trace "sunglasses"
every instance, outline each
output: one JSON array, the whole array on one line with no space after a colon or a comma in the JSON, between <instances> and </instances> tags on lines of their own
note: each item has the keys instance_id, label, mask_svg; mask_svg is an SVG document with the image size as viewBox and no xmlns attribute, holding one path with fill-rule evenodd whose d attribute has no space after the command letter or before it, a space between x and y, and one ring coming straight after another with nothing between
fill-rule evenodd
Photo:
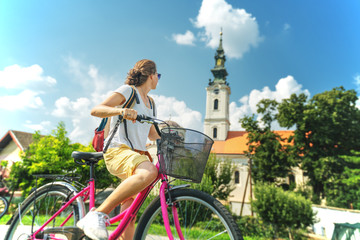
<instances>
[{"instance_id":1,"label":"sunglasses","mask_svg":"<svg viewBox=\"0 0 360 240\"><path fill-rule=\"evenodd\" d=\"M161 74L159 73L156 75L158 76L158 80L160 80L161 76Z\"/></svg>"}]
</instances>

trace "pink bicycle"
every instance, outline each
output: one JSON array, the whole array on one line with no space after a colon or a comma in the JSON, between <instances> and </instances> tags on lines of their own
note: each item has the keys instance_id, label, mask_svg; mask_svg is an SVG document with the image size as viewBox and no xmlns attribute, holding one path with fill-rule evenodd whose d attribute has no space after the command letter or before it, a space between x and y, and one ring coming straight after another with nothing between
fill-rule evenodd
<instances>
[{"instance_id":1,"label":"pink bicycle","mask_svg":"<svg viewBox=\"0 0 360 240\"><path fill-rule=\"evenodd\" d=\"M138 240L153 239L223 239L242 240L241 232L231 215L221 203L210 195L200 191L189 188L190 184L173 186L171 178L200 183L213 142L211 138L197 131L181 128L174 128L169 126L161 129L161 140L157 141L158 149L158 161L156 166L159 170L159 174L156 180L148 187L138 194L133 203L127 210L110 219L110 225L119 224L114 230L110 230L110 235L109 239L114 240L118 238L130 222L134 218L148 195L155 185L160 181L159 195L148 205L138 222L134 239ZM102 152L73 152L72 155L76 163L90 165L89 183L83 187L74 177L56 175L51 177L58 179L39 188L28 196L15 213L11 224L5 238L7 240L71 240L88 239L80 229L76 227L76 222L86 215L86 202L89 209L95 206L95 166L103 156ZM138 120L145 124L156 124L163 121L139 115Z\"/></svg>"}]
</instances>

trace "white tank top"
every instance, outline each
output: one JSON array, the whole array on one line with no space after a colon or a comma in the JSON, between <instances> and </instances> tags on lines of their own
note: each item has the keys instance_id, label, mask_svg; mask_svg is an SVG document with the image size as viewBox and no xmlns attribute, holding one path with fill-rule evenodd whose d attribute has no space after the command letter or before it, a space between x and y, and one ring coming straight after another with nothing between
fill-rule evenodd
<instances>
[{"instance_id":1,"label":"white tank top","mask_svg":"<svg viewBox=\"0 0 360 240\"><path fill-rule=\"evenodd\" d=\"M134 123L128 120L123 120L127 122L127 129L128 137L132 144L135 149L143 151L146 151L146 145L151 125L147 123L141 123L137 121ZM125 144L131 148L131 145L126 138L124 123L120 123L120 124L118 129L110 143L109 148L119 147L120 145ZM139 95L137 90L138 99L140 103L136 103L136 98L134 105L132 109L136 110L138 114L142 114L148 116L153 117L153 109L147 108L142 99ZM126 101L130 96L132 89L132 87L128 85L123 85L114 91L121 94L125 97ZM118 116L111 117L110 130L108 136L105 141L104 146L106 146L107 142L113 131L116 123L118 119ZM116 106L121 108L123 106ZM155 115L156 117L156 110Z\"/></svg>"}]
</instances>

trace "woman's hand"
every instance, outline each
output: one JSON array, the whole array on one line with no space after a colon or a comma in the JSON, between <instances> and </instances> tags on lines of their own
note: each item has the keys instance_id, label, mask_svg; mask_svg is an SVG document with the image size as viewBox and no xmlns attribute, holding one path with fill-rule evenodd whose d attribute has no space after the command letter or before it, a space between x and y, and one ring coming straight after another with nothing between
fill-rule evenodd
<instances>
[{"instance_id":1,"label":"woman's hand","mask_svg":"<svg viewBox=\"0 0 360 240\"><path fill-rule=\"evenodd\" d=\"M130 120L134 123L136 122L137 112L136 110L127 108L122 108L121 111L121 115L122 115L124 119Z\"/></svg>"}]
</instances>

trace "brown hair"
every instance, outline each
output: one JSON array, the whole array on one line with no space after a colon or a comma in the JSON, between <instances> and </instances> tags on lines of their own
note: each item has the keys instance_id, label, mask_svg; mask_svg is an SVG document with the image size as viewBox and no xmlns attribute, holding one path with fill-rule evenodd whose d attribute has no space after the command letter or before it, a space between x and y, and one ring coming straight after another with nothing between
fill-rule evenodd
<instances>
[{"instance_id":1,"label":"brown hair","mask_svg":"<svg viewBox=\"0 0 360 240\"><path fill-rule=\"evenodd\" d=\"M129 71L125 84L131 85L140 86L145 83L148 78L149 75L157 73L156 72L156 63L150 60L144 59L139 61L138 61L133 68Z\"/></svg>"}]
</instances>

